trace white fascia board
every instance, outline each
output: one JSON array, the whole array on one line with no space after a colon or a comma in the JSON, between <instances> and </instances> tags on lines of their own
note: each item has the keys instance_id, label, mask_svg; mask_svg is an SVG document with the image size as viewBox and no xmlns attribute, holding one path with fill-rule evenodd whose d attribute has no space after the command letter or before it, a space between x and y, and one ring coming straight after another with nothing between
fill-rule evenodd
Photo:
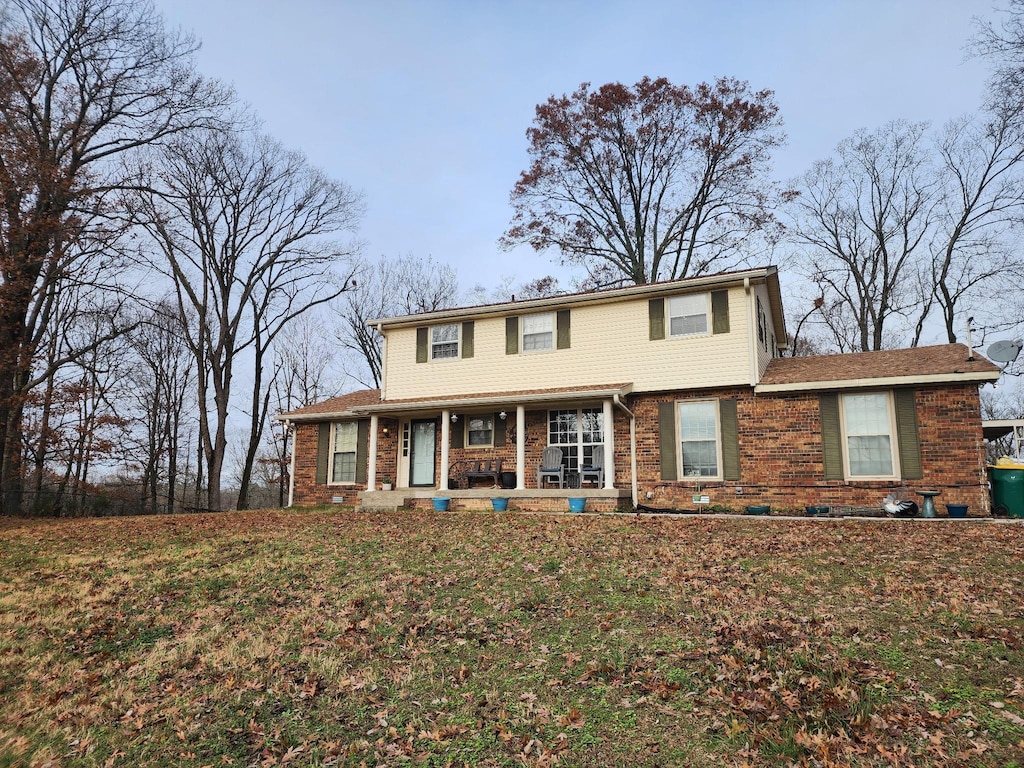
<instances>
[{"instance_id":1,"label":"white fascia board","mask_svg":"<svg viewBox=\"0 0 1024 768\"><path fill-rule=\"evenodd\" d=\"M621 397L632 393L632 384L617 388L601 388L552 393L504 394L475 396L469 395L464 397L408 402L383 403L356 407L353 411L358 415L367 415L373 413L406 413L500 406L510 407L535 403L577 402L581 400L611 399L616 395Z\"/></svg>"},{"instance_id":2,"label":"white fascia board","mask_svg":"<svg viewBox=\"0 0 1024 768\"><path fill-rule=\"evenodd\" d=\"M782 393L787 392L879 388L919 385L951 384L972 382L981 383L997 381L1000 376L999 372L971 372L967 373L932 374L830 381L814 381L778 384L759 384L754 387L755 394Z\"/></svg>"}]
</instances>

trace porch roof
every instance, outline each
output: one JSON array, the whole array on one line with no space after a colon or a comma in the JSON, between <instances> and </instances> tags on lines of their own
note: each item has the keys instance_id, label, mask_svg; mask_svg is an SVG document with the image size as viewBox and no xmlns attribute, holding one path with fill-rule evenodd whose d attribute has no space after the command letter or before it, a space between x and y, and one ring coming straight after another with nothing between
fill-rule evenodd
<instances>
[{"instance_id":1,"label":"porch roof","mask_svg":"<svg viewBox=\"0 0 1024 768\"><path fill-rule=\"evenodd\" d=\"M517 390L423 398L395 399L354 406L350 409L356 415L421 413L457 409L512 408L518 405L546 406L588 400L605 400L616 396L623 397L632 392L632 383L612 383L543 389Z\"/></svg>"}]
</instances>

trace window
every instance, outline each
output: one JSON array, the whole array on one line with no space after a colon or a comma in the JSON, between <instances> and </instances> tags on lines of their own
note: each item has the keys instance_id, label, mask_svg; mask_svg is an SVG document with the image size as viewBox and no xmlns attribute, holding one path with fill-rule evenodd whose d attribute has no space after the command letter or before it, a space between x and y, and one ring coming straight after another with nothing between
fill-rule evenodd
<instances>
[{"instance_id":1,"label":"window","mask_svg":"<svg viewBox=\"0 0 1024 768\"><path fill-rule=\"evenodd\" d=\"M718 410L716 401L679 402L678 411L679 437L681 445L681 467L680 478L684 479L698 476L704 478L716 478L721 476L719 461L720 452L719 445Z\"/></svg>"},{"instance_id":2,"label":"window","mask_svg":"<svg viewBox=\"0 0 1024 768\"><path fill-rule=\"evenodd\" d=\"M593 450L595 446L603 446L603 410L599 408L586 408L582 409L549 411L549 433L548 444L563 449L563 466L570 471L578 471L580 466L589 466L593 460ZM606 456L606 466L610 465Z\"/></svg>"},{"instance_id":3,"label":"window","mask_svg":"<svg viewBox=\"0 0 1024 768\"><path fill-rule=\"evenodd\" d=\"M522 316L522 341L521 348L523 352L547 350L554 348L554 315L550 313L538 314Z\"/></svg>"},{"instance_id":4,"label":"window","mask_svg":"<svg viewBox=\"0 0 1024 768\"><path fill-rule=\"evenodd\" d=\"M356 422L347 422L333 424L331 459L331 482L336 484L341 483L354 483L356 472L356 451L358 430Z\"/></svg>"},{"instance_id":5,"label":"window","mask_svg":"<svg viewBox=\"0 0 1024 768\"><path fill-rule=\"evenodd\" d=\"M895 470L893 413L889 393L846 394L842 396L842 410L847 464L846 468L848 477L895 477Z\"/></svg>"},{"instance_id":6,"label":"window","mask_svg":"<svg viewBox=\"0 0 1024 768\"><path fill-rule=\"evenodd\" d=\"M431 360L459 358L459 324L449 324L447 325L435 326L431 328Z\"/></svg>"},{"instance_id":7,"label":"window","mask_svg":"<svg viewBox=\"0 0 1024 768\"><path fill-rule=\"evenodd\" d=\"M466 423L467 436L466 443L467 447L490 447L493 443L493 416L489 415L482 415L480 416L471 416L467 418Z\"/></svg>"},{"instance_id":8,"label":"window","mask_svg":"<svg viewBox=\"0 0 1024 768\"><path fill-rule=\"evenodd\" d=\"M669 335L674 337L704 334L708 333L708 317L709 313L708 300L708 294L701 293L673 297L668 300L669 328Z\"/></svg>"}]
</instances>

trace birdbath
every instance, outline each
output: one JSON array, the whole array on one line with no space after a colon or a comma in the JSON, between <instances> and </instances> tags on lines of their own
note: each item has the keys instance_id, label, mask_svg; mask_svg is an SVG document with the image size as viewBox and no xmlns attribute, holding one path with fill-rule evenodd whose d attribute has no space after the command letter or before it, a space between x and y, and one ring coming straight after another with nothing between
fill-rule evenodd
<instances>
[{"instance_id":1,"label":"birdbath","mask_svg":"<svg viewBox=\"0 0 1024 768\"><path fill-rule=\"evenodd\" d=\"M922 518L936 518L936 512L933 498L941 494L941 491L929 490L923 491L917 491L918 495L921 495L924 499L922 506L921 513Z\"/></svg>"}]
</instances>

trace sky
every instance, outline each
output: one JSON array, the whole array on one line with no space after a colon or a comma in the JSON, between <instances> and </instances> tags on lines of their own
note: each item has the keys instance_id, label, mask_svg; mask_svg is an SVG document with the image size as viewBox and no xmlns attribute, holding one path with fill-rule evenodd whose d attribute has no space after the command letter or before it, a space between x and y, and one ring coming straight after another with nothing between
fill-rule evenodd
<instances>
[{"instance_id":1,"label":"sky","mask_svg":"<svg viewBox=\"0 0 1024 768\"><path fill-rule=\"evenodd\" d=\"M938 123L978 108L984 87L985 66L965 55L974 17L994 18L992 0L371 0L154 0L170 26L192 31L202 43L197 62L202 73L229 83L265 122L265 130L332 176L364 192L368 208L358 233L368 257L425 256L455 267L464 292L478 285L494 288L505 278L519 284L553 273L568 289L573 272L559 265L556 254L536 254L525 246L506 253L496 243L510 222L509 192L528 162L526 137L537 103L571 92L583 82L633 84L645 75L690 85L728 75L774 91L789 140L775 155L774 176L781 182L801 174L858 128L873 128L895 118Z\"/></svg>"}]
</instances>

